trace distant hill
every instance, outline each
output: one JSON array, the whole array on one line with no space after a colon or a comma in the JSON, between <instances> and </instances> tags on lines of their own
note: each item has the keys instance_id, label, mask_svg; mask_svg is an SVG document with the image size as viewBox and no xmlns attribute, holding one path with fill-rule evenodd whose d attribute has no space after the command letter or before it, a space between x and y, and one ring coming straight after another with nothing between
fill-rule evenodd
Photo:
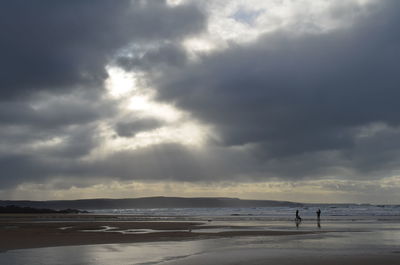
<instances>
[{"instance_id":1,"label":"distant hill","mask_svg":"<svg viewBox=\"0 0 400 265\"><path fill-rule=\"evenodd\" d=\"M65 209L69 208L78 209L118 209L141 208L200 208L241 207L276 207L285 206L300 207L304 204L284 201L260 200L243 200L236 198L209 197L199 198L166 197L165 197L146 197L142 198L116 199L93 199L71 200L36 201L21 200L21 201L0 200L0 206L6 206L13 205L21 207L46 208L49 209Z\"/></svg>"},{"instance_id":2,"label":"distant hill","mask_svg":"<svg viewBox=\"0 0 400 265\"><path fill-rule=\"evenodd\" d=\"M22 207L13 205L9 205L7 206L0 206L0 213L26 213L61 213L65 214L76 213L74 214L81 213L87 213L86 211L82 211L74 209L55 210L53 209L41 209L29 207Z\"/></svg>"}]
</instances>

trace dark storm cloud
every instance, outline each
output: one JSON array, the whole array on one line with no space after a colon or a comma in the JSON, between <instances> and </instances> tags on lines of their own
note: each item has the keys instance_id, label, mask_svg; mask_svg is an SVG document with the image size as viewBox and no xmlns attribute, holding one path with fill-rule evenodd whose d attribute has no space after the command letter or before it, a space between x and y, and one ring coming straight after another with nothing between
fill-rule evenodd
<instances>
[{"instance_id":1,"label":"dark storm cloud","mask_svg":"<svg viewBox=\"0 0 400 265\"><path fill-rule=\"evenodd\" d=\"M115 130L120 137L132 137L136 135L138 133L142 131L147 131L155 129L161 127L163 123L161 121L153 119L141 119L143 120L130 121L126 121L118 122L116 125Z\"/></svg>"},{"instance_id":2,"label":"dark storm cloud","mask_svg":"<svg viewBox=\"0 0 400 265\"><path fill-rule=\"evenodd\" d=\"M168 73L157 81L160 99L171 101L206 122L215 125L219 131L224 144L229 145L239 145L252 144L257 146L268 159L298 155L310 152L353 149L359 128L375 122L382 122L397 127L400 121L398 100L400 93L398 86L400 79L398 74L400 54L400 32L398 28L400 21L400 5L398 1L384 1L372 6L366 15L361 17L349 28L317 34L298 34L288 31L278 32L265 35L255 42L247 45L232 45L229 49L205 56L199 62L185 68L180 72Z\"/></svg>"},{"instance_id":3,"label":"dark storm cloud","mask_svg":"<svg viewBox=\"0 0 400 265\"><path fill-rule=\"evenodd\" d=\"M11 101L0 103L0 122L3 126L10 125L17 125L30 126L45 129L53 129L61 126L65 126L77 124L84 124L96 120L101 117L105 117L114 111L111 102L101 101L95 102L83 100L80 98L70 97L67 99L52 99L49 97L47 102L36 102L43 106L35 107L32 101L28 102L24 101Z\"/></svg>"},{"instance_id":4,"label":"dark storm cloud","mask_svg":"<svg viewBox=\"0 0 400 265\"><path fill-rule=\"evenodd\" d=\"M32 157L28 155L12 155L8 154L6 155L0 155L0 160L1 176L2 189L6 189L20 183L34 179L43 176L44 171L47 171L45 167L40 165L37 160Z\"/></svg>"},{"instance_id":5,"label":"dark storm cloud","mask_svg":"<svg viewBox=\"0 0 400 265\"><path fill-rule=\"evenodd\" d=\"M20 166L23 168L27 161L32 162L28 167L35 166L32 161L36 161L38 168L42 168L41 164L47 164L46 159L62 158L74 160L88 154L92 149L98 145L97 132L99 120L105 120L112 117L116 114L117 109L114 101L103 98L94 89L76 90L76 89L67 94L65 92L62 96L46 93L40 93L27 99L19 99L0 102L0 154L5 160L8 156L30 158L22 160ZM21 170L17 168L15 171L3 172L11 175ZM16 162L16 166L20 163ZM25 176L29 178L32 176Z\"/></svg>"},{"instance_id":6,"label":"dark storm cloud","mask_svg":"<svg viewBox=\"0 0 400 265\"><path fill-rule=\"evenodd\" d=\"M25 95L37 90L48 89L55 91L79 85L100 85L106 76L105 65L115 51L131 42L156 41L175 39L197 31L201 30L204 24L204 17L195 6L185 5L171 8L163 0L137 1L121 1L101 0L96 2L83 0L63 1L54 0L34 1L17 1L2 1L0 5L0 31L2 32L0 46L0 91L2 98Z\"/></svg>"},{"instance_id":7,"label":"dark storm cloud","mask_svg":"<svg viewBox=\"0 0 400 265\"><path fill-rule=\"evenodd\" d=\"M155 46L180 40L203 29L205 25L205 17L195 5L169 6L165 0L134 1L126 0L117 1L109 0L91 1L83 0L61 1L57 0L27 1L1 1L0 9L0 150L1 187L5 188L25 182L42 182L52 177L93 176L98 172L85 166L79 162L82 157L89 154L99 143L100 122L106 123L117 116L119 102L106 98L103 81L107 78L106 67L113 60L115 55L132 45L141 46Z\"/></svg>"},{"instance_id":8,"label":"dark storm cloud","mask_svg":"<svg viewBox=\"0 0 400 265\"><path fill-rule=\"evenodd\" d=\"M56 177L67 177L74 173L79 173L79 170L75 166L78 164L74 160L46 157L39 154L30 154L0 154L1 182L2 189L10 188L22 183L42 183Z\"/></svg>"}]
</instances>

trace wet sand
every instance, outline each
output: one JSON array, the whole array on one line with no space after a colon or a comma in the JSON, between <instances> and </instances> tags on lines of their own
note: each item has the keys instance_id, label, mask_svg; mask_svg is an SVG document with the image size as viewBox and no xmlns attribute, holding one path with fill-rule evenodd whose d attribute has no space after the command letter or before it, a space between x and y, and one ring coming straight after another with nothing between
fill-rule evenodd
<instances>
[{"instance_id":1,"label":"wet sand","mask_svg":"<svg viewBox=\"0 0 400 265\"><path fill-rule=\"evenodd\" d=\"M278 236L308 234L317 233L309 231L263 231L247 229L242 231L235 229L231 231L229 226L215 226L210 223L196 222L184 222L162 221L153 222L149 221L132 221L133 218L121 221L118 216L103 215L78 215L48 214L44 215L32 214L24 215L8 215L0 216L0 250L6 250L62 246L125 243L165 241L202 239L226 237L249 236Z\"/></svg>"},{"instance_id":2,"label":"wet sand","mask_svg":"<svg viewBox=\"0 0 400 265\"><path fill-rule=\"evenodd\" d=\"M316 225L315 221L305 221L297 228L293 222L242 222L196 221L154 221L153 217L140 216L73 214L53 214L39 215L0 215L0 251L0 263L12 265L27 264L47 264L124 265L129 264L190 265L235 265L242 264L251 265L272 264L287 265L292 264L303 265L315 265L319 264L332 265L373 265L377 264L398 265L400 258L400 224L396 222L385 222L373 221L365 222L343 221L322 222L322 228Z\"/></svg>"},{"instance_id":3,"label":"wet sand","mask_svg":"<svg viewBox=\"0 0 400 265\"><path fill-rule=\"evenodd\" d=\"M343 251L333 252L309 251L305 250L276 250L272 251L263 249L241 249L243 250L228 251L224 251L217 253L210 253L190 256L190 257L178 259L173 261L169 261L158 263L160 265L216 265L235 265L239 264L252 265L263 265L267 264L288 265L322 265L320 264L329 265L395 265L399 264L400 255L393 253L367 253L347 252Z\"/></svg>"}]
</instances>

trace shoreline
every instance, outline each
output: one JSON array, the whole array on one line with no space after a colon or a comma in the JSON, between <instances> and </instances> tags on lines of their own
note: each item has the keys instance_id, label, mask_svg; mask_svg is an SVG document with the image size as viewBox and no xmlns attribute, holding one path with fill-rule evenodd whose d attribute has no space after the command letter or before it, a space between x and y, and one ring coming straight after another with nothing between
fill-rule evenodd
<instances>
[{"instance_id":1,"label":"shoreline","mask_svg":"<svg viewBox=\"0 0 400 265\"><path fill-rule=\"evenodd\" d=\"M240 230L240 226L225 226L215 225L206 222L160 221L132 221L133 217L128 218L128 220L120 220L119 216L50 214L52 215L27 214L29 215L14 215L0 216L0 250L5 251L19 249L66 246L124 243L132 243L166 241L192 240L230 237L251 236L276 236L299 235L322 233L317 231L262 231L248 227L244 230Z\"/></svg>"}]
</instances>

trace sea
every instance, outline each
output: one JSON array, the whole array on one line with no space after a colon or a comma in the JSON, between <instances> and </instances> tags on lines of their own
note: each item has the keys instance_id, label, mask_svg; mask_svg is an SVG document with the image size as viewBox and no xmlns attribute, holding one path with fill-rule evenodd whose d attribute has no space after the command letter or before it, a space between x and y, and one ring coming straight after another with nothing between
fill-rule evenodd
<instances>
[{"instance_id":1,"label":"sea","mask_svg":"<svg viewBox=\"0 0 400 265\"><path fill-rule=\"evenodd\" d=\"M391 221L400 220L400 205L381 205L359 204L323 204L321 205L310 205L302 207L262 207L240 208L161 208L139 209L93 209L88 211L95 214L112 214L142 217L164 220L166 219L177 220L190 220L194 219L199 220L222 220L275 221L290 221L294 219L296 210L299 210L300 217L304 220L312 220L316 218L316 210L321 209L321 219L328 221Z\"/></svg>"}]
</instances>

